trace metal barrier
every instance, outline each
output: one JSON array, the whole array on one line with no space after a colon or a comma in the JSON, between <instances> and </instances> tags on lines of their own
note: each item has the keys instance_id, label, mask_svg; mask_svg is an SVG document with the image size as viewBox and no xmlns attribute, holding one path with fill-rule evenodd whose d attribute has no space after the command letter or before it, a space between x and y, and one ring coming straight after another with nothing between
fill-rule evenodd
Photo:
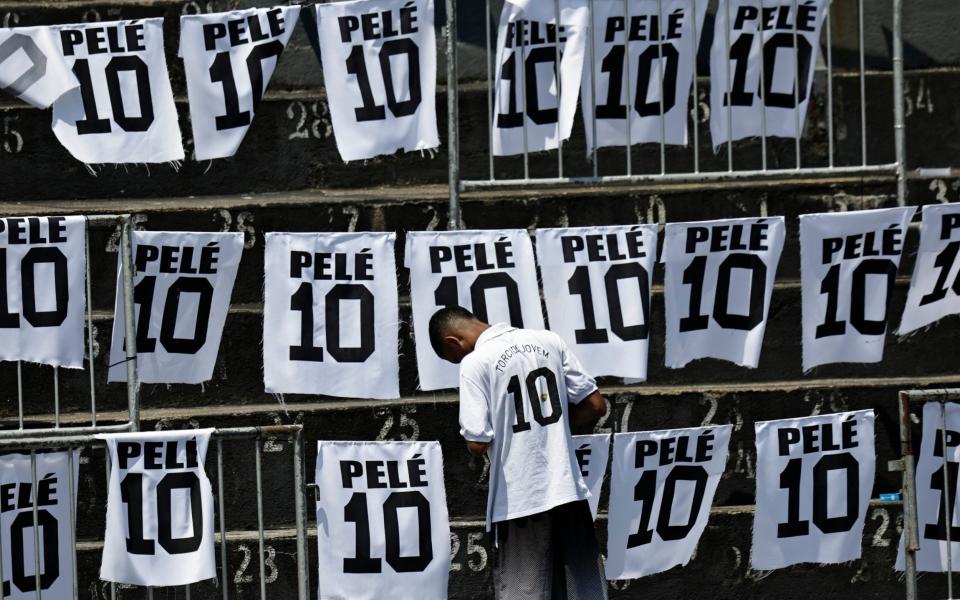
<instances>
[{"instance_id":1,"label":"metal barrier","mask_svg":"<svg viewBox=\"0 0 960 600\"><path fill-rule=\"evenodd\" d=\"M649 173L635 173L631 158L634 147L631 139L630 120L633 110L627 110L627 124L623 148L626 168L623 174L601 175L597 150L593 152L592 173L572 176L565 171L563 140L559 140L556 156L556 175L551 177L531 177L526 135L526 85L521 84L518 104L524 128L523 178L497 179L493 148L493 122L496 98L493 61L496 54L491 35L491 19L496 19L491 0L485 0L486 40L488 164L488 176L484 179L461 179L458 109L459 93L457 59L456 0L446 0L446 37L450 207L449 228L454 229L459 227L459 197L461 192L480 189L577 185L712 182L750 180L781 180L849 175L889 175L896 178L898 203L904 205L906 197L902 45L902 0L893 0L892 60L894 101L893 120L894 162L879 164L868 161L868 140L866 118L866 74L864 52L864 0L839 0L857 3L858 69L855 75L859 84L860 162L841 165L835 163L834 80L839 77L849 78L853 73L834 73L831 21L832 4L828 3L827 13L821 34L825 48L825 65L816 69L825 72L827 116L827 161L821 166L804 165L801 160L803 124L797 118L794 145L794 166L790 168L770 168L767 161L768 141L764 109L760 111L762 124L760 169L735 169L733 153L735 143L726 141L726 169L703 169L699 148L700 136L698 118L693 118L692 170L668 172L664 139L663 80L662 71L660 78L660 112L659 171ZM594 60L594 0L588 0L590 31L586 44L589 48L585 60L589 62L591 98L581 98L581 103L589 102L596 107L596 64ZM695 59L692 89L692 106L696 116L700 82ZM624 20L629 21L630 8L629 0L623 0ZM560 0L552 0L557 21L560 14ZM697 4L712 0L688 0L696 13ZM592 110L591 128L596 131L596 110ZM729 17L725 41L729 53ZM797 30L794 22L794 53L797 47ZM554 36L556 51L559 57L559 36ZM727 104L728 131L732 107ZM627 78L626 94L630 97L630 83ZM794 85L795 102L800 85ZM661 14L663 0L657 0ZM628 79L630 69L623 69ZM558 99L560 83L557 75ZM798 2L793 0L794 12Z\"/></svg>"},{"instance_id":2,"label":"metal barrier","mask_svg":"<svg viewBox=\"0 0 960 600\"><path fill-rule=\"evenodd\" d=\"M85 288L86 334L85 339L90 396L90 425L74 426L61 425L59 370L56 366L52 367L54 403L53 423L48 427L26 428L24 421L24 400L23 365L19 360L16 365L18 412L16 429L0 429L0 440L14 439L42 435L54 437L137 430L139 425L139 383L137 373L133 293L134 266L132 256L132 227L129 215L97 215L86 217L86 230L85 249L86 257ZM112 425L100 425L97 420L97 402L95 386L93 318L91 284L90 227L102 227L119 226L120 276L123 282L122 299L125 310L125 339L128 419L125 423Z\"/></svg>"},{"instance_id":3,"label":"metal barrier","mask_svg":"<svg viewBox=\"0 0 960 600\"><path fill-rule=\"evenodd\" d=\"M301 425L277 425L277 426L216 429L211 439L215 441L216 456L207 455L207 465L214 459L216 464L215 503L215 519L217 531L215 543L219 545L220 585L223 600L230 600L227 544L233 536L227 533L224 491L224 441L254 440L254 453L259 581L259 596L261 600L267 600L266 582L265 532L263 501L263 482L261 461L265 441L269 443L284 440L292 444L297 575L298 600L308 600L310 581L308 570L307 525L304 448ZM34 568L37 600L41 598L40 578L43 568L39 558L40 529L37 525L37 481L36 454L41 450L105 449L105 444L91 435L76 435L53 439L43 437L12 440L0 440L0 451L29 451L31 458L33 511L34 525L33 530ZM78 600L80 585L77 566L76 514L77 484L73 479L73 453L69 452L69 469L68 500L70 507L70 544L73 548L71 567L74 581L73 598ZM118 585L109 583L110 600L116 600ZM183 586L186 599L191 598L191 585ZM110 465L105 455L106 478L109 483ZM154 598L154 588L147 588L147 598ZM0 561L0 580L4 579Z\"/></svg>"},{"instance_id":4,"label":"metal barrier","mask_svg":"<svg viewBox=\"0 0 960 600\"><path fill-rule=\"evenodd\" d=\"M907 600L917 600L917 588L916 554L919 550L919 525L917 507L915 463L915 455L912 438L910 402L939 402L942 422L941 432L943 448L946 449L946 414L945 403L949 401L960 401L960 389L943 389L939 390L912 390L899 392L899 412L901 455L901 461L904 514L904 546L906 594ZM949 492L942 494L945 519L948 600L954 599L953 586L951 527L953 520L953 508ZM947 453L944 449L943 458L944 490L950 490L949 473Z\"/></svg>"}]
</instances>

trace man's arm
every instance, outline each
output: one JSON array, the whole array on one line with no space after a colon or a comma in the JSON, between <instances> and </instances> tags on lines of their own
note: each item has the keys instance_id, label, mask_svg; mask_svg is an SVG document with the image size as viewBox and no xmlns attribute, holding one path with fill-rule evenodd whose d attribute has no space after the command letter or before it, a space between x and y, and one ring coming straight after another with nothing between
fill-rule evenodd
<instances>
[{"instance_id":1,"label":"man's arm","mask_svg":"<svg viewBox=\"0 0 960 600\"><path fill-rule=\"evenodd\" d=\"M460 383L460 401L459 406L461 434L465 439L468 451L475 456L481 456L485 454L494 436L494 431L490 420L488 394L488 389L484 382L468 364L461 364Z\"/></svg>"},{"instance_id":2,"label":"man's arm","mask_svg":"<svg viewBox=\"0 0 960 600\"><path fill-rule=\"evenodd\" d=\"M477 456L482 456L486 453L488 448L490 444L489 442L483 442L467 441L466 444L468 450L472 455Z\"/></svg>"},{"instance_id":3,"label":"man's arm","mask_svg":"<svg viewBox=\"0 0 960 600\"><path fill-rule=\"evenodd\" d=\"M599 391L595 390L578 403L570 405L570 421L572 425L577 425L597 420L607 412L607 406L606 401Z\"/></svg>"}]
</instances>

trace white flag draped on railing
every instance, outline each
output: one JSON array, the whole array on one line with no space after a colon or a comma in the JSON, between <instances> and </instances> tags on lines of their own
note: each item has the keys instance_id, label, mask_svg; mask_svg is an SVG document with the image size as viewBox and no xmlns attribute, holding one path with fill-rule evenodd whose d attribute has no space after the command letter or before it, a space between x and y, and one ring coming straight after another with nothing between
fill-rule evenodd
<instances>
[{"instance_id":1,"label":"white flag draped on railing","mask_svg":"<svg viewBox=\"0 0 960 600\"><path fill-rule=\"evenodd\" d=\"M621 0L594 0L592 21L594 52L587 52L581 84L581 100L588 155L594 148L662 141L666 144L687 145L688 109L696 56L707 10L708 0L642 0L625 3ZM593 129L594 102L596 106L596 144Z\"/></svg>"},{"instance_id":2,"label":"white flag draped on railing","mask_svg":"<svg viewBox=\"0 0 960 600\"><path fill-rule=\"evenodd\" d=\"M16 217L0 219L0 361L26 361L71 368L82 368L84 359L84 329L86 250L86 222L83 216L64 217Z\"/></svg>"},{"instance_id":3,"label":"white flag draped on railing","mask_svg":"<svg viewBox=\"0 0 960 600\"><path fill-rule=\"evenodd\" d=\"M152 587L185 585L216 577L212 487L203 467L213 428L181 431L141 432L97 435L106 442L111 464L103 552L99 577L106 581Z\"/></svg>"},{"instance_id":4,"label":"white flag draped on railing","mask_svg":"<svg viewBox=\"0 0 960 600\"><path fill-rule=\"evenodd\" d=\"M571 135L579 94L589 22L589 12L586 0L561 0L558 29L555 2L543 0L512 0L504 3L498 31L495 64L495 96L492 129L493 155L503 156L554 149Z\"/></svg>"},{"instance_id":5,"label":"white flag draped on railing","mask_svg":"<svg viewBox=\"0 0 960 600\"><path fill-rule=\"evenodd\" d=\"M820 31L829 7L829 0L719 0L711 50L710 111L711 140L715 148L727 142L760 135L794 138L802 136L820 43Z\"/></svg>"},{"instance_id":6,"label":"white flag draped on railing","mask_svg":"<svg viewBox=\"0 0 960 600\"><path fill-rule=\"evenodd\" d=\"M960 472L960 404L952 403L927 402L923 405L920 453L916 468L916 496L919 550L915 553L917 570L921 572L943 572L960 570L960 515L957 509L957 489ZM904 571L904 535L900 540L895 566L898 571ZM949 520L946 514L949 506Z\"/></svg>"},{"instance_id":7,"label":"white flag draped on railing","mask_svg":"<svg viewBox=\"0 0 960 600\"><path fill-rule=\"evenodd\" d=\"M923 207L919 246L908 296L898 331L898 335L904 335L935 322L946 316L960 314L960 203L929 205Z\"/></svg>"},{"instance_id":8,"label":"white flag draped on railing","mask_svg":"<svg viewBox=\"0 0 960 600\"><path fill-rule=\"evenodd\" d=\"M0 531L2 535L2 551L3 598L13 600L34 600L38 598L72 598L77 583L74 579L76 555L75 538L80 452L75 449L63 452L36 452L32 460L30 453L11 453L0 457ZM40 593L37 592L37 575L39 575ZM33 510L36 504L36 516Z\"/></svg>"},{"instance_id":9,"label":"white flag draped on railing","mask_svg":"<svg viewBox=\"0 0 960 600\"><path fill-rule=\"evenodd\" d=\"M203 383L212 377L244 244L244 235L240 233L137 232L133 233L135 323L138 379L145 383ZM126 381L125 321L122 278L118 275L108 381Z\"/></svg>"},{"instance_id":10,"label":"white flag draped on railing","mask_svg":"<svg viewBox=\"0 0 960 600\"><path fill-rule=\"evenodd\" d=\"M255 8L221 13L182 16L180 20L181 31L179 55L184 62L196 161L233 156L245 137L276 67L298 21L300 6L279 6L272 8Z\"/></svg>"}]
</instances>

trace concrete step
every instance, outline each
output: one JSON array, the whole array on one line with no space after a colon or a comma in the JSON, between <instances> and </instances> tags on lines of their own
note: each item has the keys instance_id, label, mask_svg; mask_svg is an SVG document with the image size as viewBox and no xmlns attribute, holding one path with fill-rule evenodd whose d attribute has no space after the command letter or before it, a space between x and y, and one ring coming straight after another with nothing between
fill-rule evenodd
<instances>
[{"instance_id":1,"label":"concrete step","mask_svg":"<svg viewBox=\"0 0 960 600\"><path fill-rule=\"evenodd\" d=\"M720 600L781 598L785 600L806 600L813 590L830 590L865 599L884 600L896 596L903 581L893 568L902 520L900 506L894 503L874 503L868 513L863 541L863 556L861 560L839 565L801 565L774 571L754 571L750 569L751 537L753 514L751 507L732 507L714 510L694 557L688 565L639 580L610 582L609 593L611 599L647 599L662 600L708 596ZM452 560L448 592L451 599L492 598L492 566L497 553L480 523L453 521L451 529ZM227 588L230 597L240 600L260 598L260 582L256 531L232 531L227 536L228 546ZM267 531L265 546L264 580L268 598L296 598L296 551L294 529ZM81 541L78 562L81 596L101 600L110 599L109 585L97 580L103 544ZM928 573L919 580L921 597L938 597L946 587L946 576ZM212 600L222 597L222 590L212 581L191 585L191 597ZM311 597L317 582L317 556L315 531L311 527L308 543ZM147 594L142 588L117 588L117 598L124 600L146 600ZM153 597L161 600L184 597L183 587L155 589ZM603 515L597 524L599 542L605 553L607 522Z\"/></svg>"},{"instance_id":2,"label":"concrete step","mask_svg":"<svg viewBox=\"0 0 960 600\"><path fill-rule=\"evenodd\" d=\"M165 165L99 166L96 178L58 144L51 131L49 112L9 103L0 106L0 152L3 156L0 194L4 200L88 199L102 197L166 197L172 195L235 194L321 187L332 188L443 183L447 176L445 96L438 94L437 103L441 150L433 159L415 153L344 164L337 153L325 99L316 92L293 91L268 93L239 152L234 158L201 163L187 160L179 171ZM907 144L911 166L943 166L956 151L954 136L942 136L942 132L960 127L960 117L950 110L948 99L957 93L960 81L954 69L909 72L908 77ZM489 179L487 97L484 84L465 86L460 95L461 177L470 180ZM873 165L893 163L892 84L888 73L870 73L866 78L867 163ZM862 164L858 77L837 77L834 82L835 164L841 167ZM816 85L802 144L802 166L827 167L828 162L825 85ZM708 130L708 84L701 84L697 124L700 171L723 172L728 169L726 146L714 153ZM582 119L576 117L572 139L564 145L564 176L592 176L594 165L586 160ZM643 144L632 147L632 174L654 174L662 172L658 144ZM768 168L790 171L796 167L793 140L768 139ZM747 140L733 145L734 170L761 169L761 141ZM693 147L667 147L665 169L667 173L691 172L694 167ZM599 151L597 166L601 175L626 174L624 148L610 148ZM556 151L531 154L529 160L531 177L556 177L558 170ZM495 174L498 179L523 178L522 157L496 158ZM185 98L178 103L188 157L192 149ZM930 144L929 139L942 139L942 143Z\"/></svg>"},{"instance_id":3,"label":"concrete step","mask_svg":"<svg viewBox=\"0 0 960 600\"><path fill-rule=\"evenodd\" d=\"M100 166L95 177L59 145L50 130L50 113L12 102L0 103L0 201L16 201L244 194L312 188L361 188L380 185L399 186L445 182L447 177L445 98L439 93L437 105L442 145L433 159L414 154L385 157L355 164L343 164L336 150L326 104L322 94L300 91L268 93L242 147L234 158L201 163L186 161L178 172L166 166ZM942 136L942 132L960 128L960 116L951 111L948 99L956 95L960 84L956 68L908 72L907 77L907 144L910 167L945 167L960 148L954 136ZM461 91L461 166L463 179L489 179L486 93L483 85L472 85ZM892 122L892 91L888 74L875 73L867 76L867 164L885 164L893 161ZM856 77L835 78L835 164L840 166L861 165L859 83ZM802 146L804 167L822 167L828 165L824 86L816 86ZM707 83L703 81L698 119L700 171L721 172L728 168L725 146L714 153L708 133ZM578 115L572 140L564 146L564 175L592 176L594 166L586 160L583 142L583 125ZM633 174L660 173L659 146L645 143L632 148ZM793 140L768 139L768 168L792 170L795 166ZM734 170L761 168L761 149L759 139L734 143ZM626 173L623 147L600 150L597 163L600 174L617 175ZM693 170L693 148L667 147L665 169L669 174ZM530 154L530 172L532 177L554 177L557 173L557 152ZM523 177L522 157L504 157L495 160L497 179ZM184 98L178 102L188 155L192 147Z\"/></svg>"},{"instance_id":4,"label":"concrete step","mask_svg":"<svg viewBox=\"0 0 960 600\"><path fill-rule=\"evenodd\" d=\"M742 217L785 216L787 239L777 274L777 282L799 281L799 215L807 213L878 208L897 205L890 180L879 177L746 184L597 187L523 191L495 190L465 194L462 206L462 226L479 229L508 228L528 229L570 226L679 222ZM262 303L264 233L274 231L326 232L359 231L397 231L396 253L401 296L409 295L409 277L404 265L405 232L445 229L448 212L445 185L421 185L336 191L322 190L285 193L138 200L112 199L79 203L68 201L0 202L0 216L74 213L133 212L135 228L156 231L236 231L245 233L245 249L232 299L234 304ZM90 244L94 310L112 310L115 297L116 268L119 227L91 229ZM917 235L910 231L900 275L911 275ZM925 187L929 182L916 182L915 202L936 200ZM662 268L659 264L654 274L656 284L662 283ZM945 190L950 190L951 179L942 181Z\"/></svg>"},{"instance_id":5,"label":"concrete step","mask_svg":"<svg viewBox=\"0 0 960 600\"><path fill-rule=\"evenodd\" d=\"M0 25L6 27L139 18L162 16L171 21L167 31L168 46L175 50L179 34L178 19L180 15L225 11L264 5L254 0L81 0L35 2L28 0L3 0L0 4ZM955 5L948 0L932 0L922 9L908 3L904 8L904 64L908 69L960 63L960 52L946 41L954 32ZM458 6L460 77L466 81L485 78L484 48L485 44L484 5L478 2ZM831 38L834 46L832 59L835 69L856 69L859 61L859 46L857 5L853 2L841 2L832 7ZM301 25L295 32L275 77L276 84L285 86L320 85L319 69ZM889 33L892 22L892 12L888 2L864 12L864 65L869 69L890 69ZM698 60L700 72L707 72L713 35L715 7L711 3L703 30ZM438 35L445 22L444 3L435 6ZM494 28L499 16L502 0L493 0L490 18ZM437 44L440 49L438 76L444 77L442 44ZM826 60L821 53L821 63Z\"/></svg>"},{"instance_id":6,"label":"concrete step","mask_svg":"<svg viewBox=\"0 0 960 600\"><path fill-rule=\"evenodd\" d=\"M952 351L957 332L957 319L948 318L915 335L900 339L891 333L899 323L906 292L905 285L898 285L889 306L890 324L883 361L875 364L853 365L847 364L825 365L805 375L801 368L801 316L799 287L794 286L777 289L773 296L759 365L756 370L713 359L696 361L679 370L664 368L665 339L663 295L654 295L651 309L654 316L648 365L648 380L651 385L685 385L693 387L736 382L773 382L785 380L815 381L846 376L859 377L933 376L957 373ZM147 406L159 406L154 401L181 406L225 404L260 404L269 397L263 392L262 315L259 306L237 307L229 314L212 380L204 385L142 385L143 401ZM97 403L102 411L126 407L126 390L123 384L106 384L112 315L104 313L95 323L95 374ZM52 411L54 377L52 367L22 364L23 388L30 400L25 408L26 414L42 414ZM405 306L400 313L400 392L405 396L416 394L418 380L409 308ZM62 411L89 410L89 370L60 369L58 378ZM16 363L1 363L0 380L7 383L0 392L0 414L8 417L17 415ZM621 381L616 378L606 378L612 385Z\"/></svg>"},{"instance_id":7,"label":"concrete step","mask_svg":"<svg viewBox=\"0 0 960 600\"><path fill-rule=\"evenodd\" d=\"M576 433L638 431L733 423L727 467L716 494L717 507L754 503L756 454L753 423L760 421L852 410L875 409L877 472L872 496L900 490L900 474L886 471L887 461L900 457L897 391L904 389L958 386L960 375L934 377L851 379L732 384L702 388L682 386L620 386L604 388L612 410L591 428L577 428ZM459 434L457 398L452 394L431 394L390 404L355 401L321 401L290 398L285 405L275 402L249 406L181 405L156 396L144 396L143 430L248 426L299 423L304 426L307 481L314 481L317 440L439 440L443 451L447 497L452 519L475 519L484 514L489 471L485 461L469 455ZM224 475L229 529L256 529L254 446L250 440L224 442ZM288 442L264 441L264 487L272 501L265 504L265 524L270 528L293 525L292 452ZM79 493L83 515L80 538L92 537L102 530L103 514L96 508L105 501L105 467L102 449L86 450ZM207 464L208 475L216 477L215 448L211 444ZM80 422L86 415L78 414L64 417L63 426ZM100 423L122 416L117 413L104 413ZM920 439L919 419L915 419L915 439ZM601 508L607 507L607 490L601 496Z\"/></svg>"}]
</instances>

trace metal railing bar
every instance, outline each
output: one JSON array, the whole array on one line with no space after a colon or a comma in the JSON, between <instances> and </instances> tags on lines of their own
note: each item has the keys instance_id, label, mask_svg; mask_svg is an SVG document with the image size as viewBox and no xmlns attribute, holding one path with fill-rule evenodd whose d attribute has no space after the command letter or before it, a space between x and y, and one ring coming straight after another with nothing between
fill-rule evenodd
<instances>
[{"instance_id":1,"label":"metal railing bar","mask_svg":"<svg viewBox=\"0 0 960 600\"><path fill-rule=\"evenodd\" d=\"M301 430L293 433L293 450L296 522L297 538L298 600L308 600L310 585L307 534L306 530L308 521L306 504L305 469L303 436Z\"/></svg>"},{"instance_id":2,"label":"metal railing bar","mask_svg":"<svg viewBox=\"0 0 960 600\"><path fill-rule=\"evenodd\" d=\"M698 128L699 120L698 72L698 51L699 47L698 40L697 5L697 0L691 0L693 9L692 14L692 25L693 29L692 42L693 70L692 84L693 106L693 141L694 163L694 173L700 172L699 155L699 132Z\"/></svg>"},{"instance_id":3,"label":"metal railing bar","mask_svg":"<svg viewBox=\"0 0 960 600\"><path fill-rule=\"evenodd\" d=\"M23 430L24 428L23 394L22 375L22 361L16 361L17 379L18 414L19 430Z\"/></svg>"},{"instance_id":4,"label":"metal railing bar","mask_svg":"<svg viewBox=\"0 0 960 600\"><path fill-rule=\"evenodd\" d=\"M832 1L826 4L825 26L827 43L826 42L827 82L827 123L828 145L828 167L834 167L834 157L833 92L833 74L832 51L832 21L831 17L832 9Z\"/></svg>"},{"instance_id":5,"label":"metal railing bar","mask_svg":"<svg viewBox=\"0 0 960 600\"><path fill-rule=\"evenodd\" d=\"M516 95L521 101L522 130L523 152L523 171L525 180L529 180L529 150L527 116L526 75L526 44L520 44L518 50L514 50L515 54L519 51L519 60L515 60L515 67L519 70L520 76L520 94ZM517 79L515 76L510 85L515 85ZM558 134L559 132L559 111L558 113ZM498 65L498 69L502 69L502 65Z\"/></svg>"},{"instance_id":6,"label":"metal railing bar","mask_svg":"<svg viewBox=\"0 0 960 600\"><path fill-rule=\"evenodd\" d=\"M953 585L952 546L953 508L951 504L957 499L951 498L948 453L948 448L946 434L947 427L946 414L946 403L940 402L941 427L940 431L942 448L941 446L944 491L941 495L942 497L945 519L945 548L947 563L947 582L948 598L953 600Z\"/></svg>"},{"instance_id":7,"label":"metal railing bar","mask_svg":"<svg viewBox=\"0 0 960 600\"><path fill-rule=\"evenodd\" d=\"M111 475L111 461L109 452L105 452L105 456L104 463L106 475L106 481L108 486L110 485ZM117 588L116 583L111 581L109 584L111 600L116 600L117 596Z\"/></svg>"},{"instance_id":8,"label":"metal railing bar","mask_svg":"<svg viewBox=\"0 0 960 600\"><path fill-rule=\"evenodd\" d=\"M87 336L89 379L91 406L91 426L95 427L97 423L96 406L94 345L93 340L93 311L92 306L93 302L92 287L89 228L90 221L89 216L85 216L86 221L86 225L84 229L85 237L85 293L87 324Z\"/></svg>"},{"instance_id":9,"label":"metal railing bar","mask_svg":"<svg viewBox=\"0 0 960 600\"><path fill-rule=\"evenodd\" d=\"M863 0L858 0L858 39L859 69L860 103L861 139L861 165L867 166L867 144L866 121L866 112L865 107L866 103L865 80L865 60L864 56L865 52L864 39L864 15Z\"/></svg>"},{"instance_id":10,"label":"metal railing bar","mask_svg":"<svg viewBox=\"0 0 960 600\"><path fill-rule=\"evenodd\" d=\"M491 4L490 0L485 0L485 10L486 56L486 65L488 120L488 145L489 177L490 181L495 179L495 166L493 146L494 144L494 101L496 93L493 82L493 66L491 24L492 17L491 12Z\"/></svg>"},{"instance_id":11,"label":"metal railing bar","mask_svg":"<svg viewBox=\"0 0 960 600\"><path fill-rule=\"evenodd\" d=\"M4 450L21 449L42 449L54 446L58 447L75 446L104 447L104 442L95 437L95 433L107 433L128 431L129 423L121 426L117 426L113 431L108 432L101 428L94 432L80 435L71 430L61 429L64 434L56 437L18 438L6 440L0 440L0 445ZM291 436L297 431L302 431L302 425L298 424L276 425L259 427L255 426L215 429L212 435L217 438L226 439L246 439L255 438L262 435L283 436ZM35 430L26 430L32 432Z\"/></svg>"},{"instance_id":12,"label":"metal railing bar","mask_svg":"<svg viewBox=\"0 0 960 600\"><path fill-rule=\"evenodd\" d=\"M257 435L255 445L255 467L257 510L258 539L259 557L259 572L260 594L261 600L266 600L266 583L265 560L263 509L262 486L262 466L261 462L262 438Z\"/></svg>"},{"instance_id":13,"label":"metal railing bar","mask_svg":"<svg viewBox=\"0 0 960 600\"><path fill-rule=\"evenodd\" d=\"M54 402L54 429L60 429L60 404L59 381L59 366L53 366L53 380Z\"/></svg>"},{"instance_id":14,"label":"metal railing bar","mask_svg":"<svg viewBox=\"0 0 960 600\"><path fill-rule=\"evenodd\" d=\"M56 440L58 444L63 440L70 440L72 437L98 433L117 433L131 431L132 427L130 423L125 424L76 427L44 428L8 430L0 430L0 444L21 439L28 441L41 441L45 439L49 442ZM25 435L34 436L47 436L46 438L34 437L24 437Z\"/></svg>"},{"instance_id":15,"label":"metal railing bar","mask_svg":"<svg viewBox=\"0 0 960 600\"><path fill-rule=\"evenodd\" d=\"M561 82L562 78L561 63L560 36L561 21L560 0L554 0L555 26L554 38L555 62L554 76L556 81L557 105L557 141L558 163L558 177L564 177L563 150L563 138L561 124L562 91Z\"/></svg>"},{"instance_id":16,"label":"metal railing bar","mask_svg":"<svg viewBox=\"0 0 960 600\"><path fill-rule=\"evenodd\" d=\"M733 172L733 165L732 142L733 133L732 124L732 97L730 63L730 55L731 45L730 40L731 28L729 2L723 2L725 9L725 28L724 32L725 42L725 53L724 57L725 67L726 114L727 134L727 172ZM762 51L762 40L761 42L761 53Z\"/></svg>"},{"instance_id":17,"label":"metal railing bar","mask_svg":"<svg viewBox=\"0 0 960 600\"><path fill-rule=\"evenodd\" d=\"M801 84L800 78L799 67L798 30L798 0L793 0L793 39L794 61L793 59L795 77L794 82L794 100L795 140L795 168L799 170L801 167L801 142L802 130L800 119L799 92Z\"/></svg>"},{"instance_id":18,"label":"metal railing bar","mask_svg":"<svg viewBox=\"0 0 960 600\"><path fill-rule=\"evenodd\" d=\"M897 197L898 205L905 206L907 201L907 160L905 142L905 119L904 92L902 14L903 13L902 0L893 0L893 45L892 59L894 98L894 140L896 160L899 166L897 177Z\"/></svg>"},{"instance_id":19,"label":"metal railing bar","mask_svg":"<svg viewBox=\"0 0 960 600\"><path fill-rule=\"evenodd\" d=\"M36 453L32 450L30 453L32 488L31 501L31 509L33 525L33 536L34 540L33 549L35 596L37 600L41 600L42 596L42 583L40 561L40 542L38 508L38 482L36 468Z\"/></svg>"},{"instance_id":20,"label":"metal railing bar","mask_svg":"<svg viewBox=\"0 0 960 600\"><path fill-rule=\"evenodd\" d=\"M89 224L105 225L110 224L115 224L129 219L131 215L128 213L118 213L114 214L96 214L84 215Z\"/></svg>"},{"instance_id":21,"label":"metal railing bar","mask_svg":"<svg viewBox=\"0 0 960 600\"><path fill-rule=\"evenodd\" d=\"M139 429L139 382L137 376L137 357L134 303L134 286L133 281L135 273L132 250L133 242L132 238L133 234L132 225L130 219L124 219L122 226L120 238L121 264L123 284L122 297L124 311L127 394L129 420L134 430Z\"/></svg>"},{"instance_id":22,"label":"metal railing bar","mask_svg":"<svg viewBox=\"0 0 960 600\"><path fill-rule=\"evenodd\" d=\"M941 402L954 401L960 401L960 388L943 388L939 389L911 390L900 392L911 402L918 402L937 401Z\"/></svg>"},{"instance_id":23,"label":"metal railing bar","mask_svg":"<svg viewBox=\"0 0 960 600\"><path fill-rule=\"evenodd\" d=\"M916 554L919 550L917 510L915 466L911 427L910 397L909 392L900 391L898 395L900 446L903 466L901 482L903 494L904 526L904 564L906 595L907 600L916 600Z\"/></svg>"},{"instance_id":24,"label":"metal railing bar","mask_svg":"<svg viewBox=\"0 0 960 600\"><path fill-rule=\"evenodd\" d=\"M658 38L657 42L658 54L659 94L660 122L659 120L660 129L659 133L660 137L659 143L660 147L660 173L665 175L666 171L665 138L665 129L664 80L664 71L665 67L663 50L664 26L662 6L662 0L657 0L658 20ZM625 36L630 37L626 34L629 30L625 25Z\"/></svg>"},{"instance_id":25,"label":"metal railing bar","mask_svg":"<svg viewBox=\"0 0 960 600\"><path fill-rule=\"evenodd\" d=\"M653 184L713 182L753 180L792 180L807 177L824 177L848 175L859 175L866 176L874 174L896 175L896 163L880 165L869 165L865 167L806 167L798 170L793 168L783 169L724 171L692 173L645 174L635 175L615 175L596 177L582 177L548 178L535 180L538 186L586 185L605 184L630 184L649 183ZM508 179L500 179L495 181L479 180L461 180L461 189L465 191L514 187L521 187L530 183L530 180Z\"/></svg>"},{"instance_id":26,"label":"metal railing bar","mask_svg":"<svg viewBox=\"0 0 960 600\"><path fill-rule=\"evenodd\" d=\"M76 547L76 501L77 497L74 478L74 448L67 448L68 466L69 538L70 536L71 558L71 570L73 578L72 591L74 600L78 600L78 571Z\"/></svg>"},{"instance_id":27,"label":"metal railing bar","mask_svg":"<svg viewBox=\"0 0 960 600\"><path fill-rule=\"evenodd\" d=\"M221 582L222 596L224 600L229 600L229 581L227 555L225 512L223 473L223 453L222 438L216 438L217 458L216 462L217 466L218 498L218 518L220 538Z\"/></svg>"},{"instance_id":28,"label":"metal railing bar","mask_svg":"<svg viewBox=\"0 0 960 600\"><path fill-rule=\"evenodd\" d=\"M759 72L760 78L759 97L761 124L761 166L762 170L767 170L767 104L765 62L765 47L764 43L765 25L765 20L762 15L762 0L760 3L761 15L758 20L759 24L759 48L760 65ZM796 21L796 15L793 20Z\"/></svg>"},{"instance_id":29,"label":"metal railing bar","mask_svg":"<svg viewBox=\"0 0 960 600\"><path fill-rule=\"evenodd\" d=\"M446 28L445 45L447 60L447 92L448 126L448 226L452 229L457 228L460 221L460 211L459 188L458 183L460 175L459 132L459 106L457 32L457 17L456 0L446 0L447 22Z\"/></svg>"},{"instance_id":30,"label":"metal railing bar","mask_svg":"<svg viewBox=\"0 0 960 600\"><path fill-rule=\"evenodd\" d=\"M629 0L623 0L624 22L623 38L624 50L624 65L623 74L625 82L624 91L624 103L626 123L625 139L626 167L626 172L627 176L633 175L632 166L632 131L633 103L631 100L633 92L631 82L631 68L629 48L630 15L629 6Z\"/></svg>"},{"instance_id":31,"label":"metal railing bar","mask_svg":"<svg viewBox=\"0 0 960 600\"><path fill-rule=\"evenodd\" d=\"M588 28L588 34L590 70L590 92L591 122L590 124L593 142L591 151L592 171L594 177L599 176L599 142L597 136L597 119L596 112L597 108L596 97L596 55L595 18L594 0L589 0L588 7L590 18L590 22Z\"/></svg>"}]
</instances>

